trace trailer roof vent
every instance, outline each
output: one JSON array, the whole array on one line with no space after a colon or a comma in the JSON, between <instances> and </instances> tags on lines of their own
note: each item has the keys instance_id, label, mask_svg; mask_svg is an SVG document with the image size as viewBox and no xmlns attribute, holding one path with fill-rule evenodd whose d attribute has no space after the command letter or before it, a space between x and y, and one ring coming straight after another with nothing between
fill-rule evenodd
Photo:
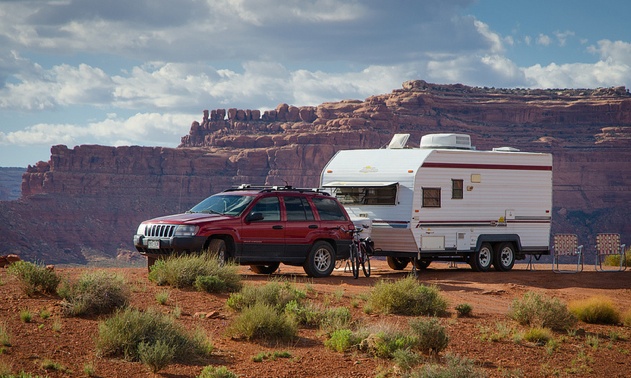
<instances>
[{"instance_id":1,"label":"trailer roof vent","mask_svg":"<svg viewBox=\"0 0 631 378\"><path fill-rule=\"evenodd\" d=\"M420 148L441 149L463 149L470 150L472 149L470 136L466 134L429 134L421 137Z\"/></svg>"},{"instance_id":2,"label":"trailer roof vent","mask_svg":"<svg viewBox=\"0 0 631 378\"><path fill-rule=\"evenodd\" d=\"M501 152L520 152L520 150L516 148L510 147L495 147L497 148L493 148L492 151Z\"/></svg>"},{"instance_id":3,"label":"trailer roof vent","mask_svg":"<svg viewBox=\"0 0 631 378\"><path fill-rule=\"evenodd\" d=\"M395 134L387 147L389 149L400 149L405 148L407 142L410 136L410 134Z\"/></svg>"}]
</instances>

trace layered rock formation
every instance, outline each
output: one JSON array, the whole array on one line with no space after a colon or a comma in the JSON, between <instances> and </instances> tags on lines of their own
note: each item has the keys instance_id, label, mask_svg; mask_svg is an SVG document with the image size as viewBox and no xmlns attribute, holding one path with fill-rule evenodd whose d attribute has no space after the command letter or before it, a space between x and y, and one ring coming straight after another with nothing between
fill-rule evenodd
<instances>
[{"instance_id":1,"label":"layered rock formation","mask_svg":"<svg viewBox=\"0 0 631 378\"><path fill-rule=\"evenodd\" d=\"M64 146L51 147L51 160L29 167L23 177L22 200L15 202L0 202L0 233L9 237L0 247L0 254L19 253L25 259L43 259L47 262L85 262L86 249L99 249L114 257L121 249L133 249L131 238L139 222L151 217L185 210L208 195L239 183L316 187L323 166L337 150L356 148L378 148L386 145L394 133L411 133L410 146L417 146L423 134L439 132L469 133L478 150L510 145L525 151L551 152L554 156L554 199L553 232L578 232L582 242L589 246L597 232L621 232L624 242L631 243L631 219L627 216L631 206L631 114L631 96L625 88L550 90L475 88L462 85L437 85L418 80L404 83L402 88L387 94L372 96L363 101L350 100L309 107L298 107L282 104L270 111L236 109L204 111L202 121L195 121L178 148L80 146L70 149Z\"/></svg>"}]
</instances>

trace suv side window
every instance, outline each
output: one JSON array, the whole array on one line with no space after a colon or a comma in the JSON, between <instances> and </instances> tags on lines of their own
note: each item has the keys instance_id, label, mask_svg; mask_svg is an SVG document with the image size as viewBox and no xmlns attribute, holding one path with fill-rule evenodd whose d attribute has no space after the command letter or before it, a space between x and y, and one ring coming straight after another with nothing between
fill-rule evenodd
<instances>
[{"instance_id":1,"label":"suv side window","mask_svg":"<svg viewBox=\"0 0 631 378\"><path fill-rule=\"evenodd\" d=\"M255 204L250 213L261 213L264 217L263 221L280 221L280 210L279 201L278 197L266 197L261 199Z\"/></svg>"},{"instance_id":2,"label":"suv side window","mask_svg":"<svg viewBox=\"0 0 631 378\"><path fill-rule=\"evenodd\" d=\"M306 198L293 196L283 196L286 211L287 221L294 221L315 220L314 215L310 206Z\"/></svg>"},{"instance_id":3,"label":"suv side window","mask_svg":"<svg viewBox=\"0 0 631 378\"><path fill-rule=\"evenodd\" d=\"M343 221L347 220L342 210L338 204L338 202L333 199L329 198L323 198L315 197L313 201L321 220L326 221L326 220L337 221Z\"/></svg>"}]
</instances>

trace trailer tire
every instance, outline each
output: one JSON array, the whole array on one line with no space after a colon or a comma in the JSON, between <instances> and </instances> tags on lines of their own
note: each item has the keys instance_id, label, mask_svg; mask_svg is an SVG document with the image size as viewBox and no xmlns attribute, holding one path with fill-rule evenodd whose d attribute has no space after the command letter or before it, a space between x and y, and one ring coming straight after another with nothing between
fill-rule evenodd
<instances>
[{"instance_id":1,"label":"trailer tire","mask_svg":"<svg viewBox=\"0 0 631 378\"><path fill-rule=\"evenodd\" d=\"M280 262L274 262L276 263L272 263L264 265L251 265L250 267L253 272L257 274L264 274L269 275L274 273L278 268L280 264Z\"/></svg>"},{"instance_id":2,"label":"trailer tire","mask_svg":"<svg viewBox=\"0 0 631 378\"><path fill-rule=\"evenodd\" d=\"M416 269L420 270L424 270L428 268L428 267L431 263L431 261L423 260L417 260L415 265Z\"/></svg>"},{"instance_id":3,"label":"trailer tire","mask_svg":"<svg viewBox=\"0 0 631 378\"><path fill-rule=\"evenodd\" d=\"M493 262L494 251L490 243L482 243L479 250L476 251L471 257L470 265L474 271L485 272L489 270Z\"/></svg>"},{"instance_id":4,"label":"trailer tire","mask_svg":"<svg viewBox=\"0 0 631 378\"><path fill-rule=\"evenodd\" d=\"M513 243L509 242L505 242L498 245L495 251L494 256L494 260L493 264L496 271L509 271L513 268L515 261L515 249Z\"/></svg>"},{"instance_id":5,"label":"trailer tire","mask_svg":"<svg viewBox=\"0 0 631 378\"><path fill-rule=\"evenodd\" d=\"M389 267L394 270L402 270L406 268L410 261L410 259L405 257L401 258L391 256L387 256L386 260Z\"/></svg>"}]
</instances>

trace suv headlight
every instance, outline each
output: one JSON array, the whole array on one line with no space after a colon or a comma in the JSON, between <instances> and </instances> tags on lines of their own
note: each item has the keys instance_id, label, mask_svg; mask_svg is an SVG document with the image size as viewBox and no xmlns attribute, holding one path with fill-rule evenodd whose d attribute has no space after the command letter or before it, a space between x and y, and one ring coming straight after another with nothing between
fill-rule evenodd
<instances>
[{"instance_id":1,"label":"suv headlight","mask_svg":"<svg viewBox=\"0 0 631 378\"><path fill-rule=\"evenodd\" d=\"M136 232L137 235L145 235L146 225L144 224L140 224Z\"/></svg>"},{"instance_id":2,"label":"suv headlight","mask_svg":"<svg viewBox=\"0 0 631 378\"><path fill-rule=\"evenodd\" d=\"M188 225L179 225L176 229L174 235L175 236L194 236L200 228L198 226Z\"/></svg>"}]
</instances>

